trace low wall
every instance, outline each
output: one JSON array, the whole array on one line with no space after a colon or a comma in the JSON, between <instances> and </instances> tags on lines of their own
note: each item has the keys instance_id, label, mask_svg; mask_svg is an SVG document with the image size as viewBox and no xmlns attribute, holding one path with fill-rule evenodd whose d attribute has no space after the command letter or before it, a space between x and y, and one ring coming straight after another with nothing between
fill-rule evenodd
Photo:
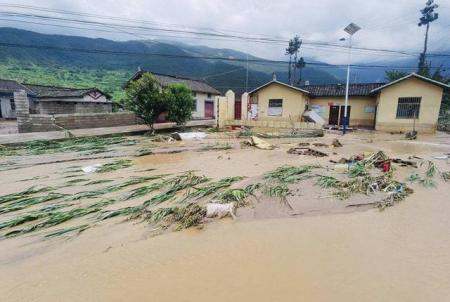
<instances>
[{"instance_id":1,"label":"low wall","mask_svg":"<svg viewBox=\"0 0 450 302\"><path fill-rule=\"evenodd\" d=\"M68 129L98 128L105 127L123 126L140 124L140 120L132 113L128 112L121 112L117 113L97 113L75 114L58 114L54 115L30 114L26 123L26 127L22 127L22 132L44 132L61 130L61 128Z\"/></svg>"},{"instance_id":2,"label":"low wall","mask_svg":"<svg viewBox=\"0 0 450 302\"><path fill-rule=\"evenodd\" d=\"M428 134L432 134L436 132L437 128L437 124L431 124L417 123L414 127L412 123L405 123L401 124L397 123L393 124L394 123L383 123L377 122L375 130L376 130L384 132L393 132L397 133L398 132L405 133L413 130L413 127L419 133Z\"/></svg>"},{"instance_id":3,"label":"low wall","mask_svg":"<svg viewBox=\"0 0 450 302\"><path fill-rule=\"evenodd\" d=\"M225 126L242 126L256 128L268 128L291 129L322 129L321 125L315 123L303 122L293 122L285 121L277 120L279 121L261 120L225 120Z\"/></svg>"}]
</instances>

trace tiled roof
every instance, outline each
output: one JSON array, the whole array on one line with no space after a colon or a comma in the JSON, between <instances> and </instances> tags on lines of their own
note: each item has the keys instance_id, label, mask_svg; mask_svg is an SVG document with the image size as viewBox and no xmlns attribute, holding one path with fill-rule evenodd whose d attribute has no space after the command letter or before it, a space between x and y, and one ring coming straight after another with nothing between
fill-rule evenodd
<instances>
[{"instance_id":1,"label":"tiled roof","mask_svg":"<svg viewBox=\"0 0 450 302\"><path fill-rule=\"evenodd\" d=\"M310 85L302 86L301 88L309 92L312 97L338 97L345 96L346 88L346 84L330 84L326 85ZM359 83L355 84L349 84L349 96L369 96L373 90L385 85L385 83Z\"/></svg>"},{"instance_id":2,"label":"tiled roof","mask_svg":"<svg viewBox=\"0 0 450 302\"><path fill-rule=\"evenodd\" d=\"M23 84L27 87L32 91L39 97L44 98L78 98L82 97L91 92L97 91L103 94L108 98L110 96L102 92L96 88L88 88L82 89L63 87L49 86L41 85L27 84Z\"/></svg>"},{"instance_id":3,"label":"tiled roof","mask_svg":"<svg viewBox=\"0 0 450 302\"><path fill-rule=\"evenodd\" d=\"M309 91L306 91L303 86L302 88L301 88L294 86L278 81L275 79L263 85L256 88L249 92L249 94L252 94L272 84L277 84L291 89L299 91L305 93L309 93Z\"/></svg>"},{"instance_id":4,"label":"tiled roof","mask_svg":"<svg viewBox=\"0 0 450 302\"><path fill-rule=\"evenodd\" d=\"M87 94L94 91L97 91L105 95L109 100L110 96L96 88L90 88L82 89L63 87L50 86L29 84L23 84L16 82L18 81L0 79L0 93L7 93L11 94L21 90L25 90L29 95L40 98L78 98L82 97Z\"/></svg>"},{"instance_id":5,"label":"tiled roof","mask_svg":"<svg viewBox=\"0 0 450 302\"><path fill-rule=\"evenodd\" d=\"M0 79L0 92L7 93L11 93L17 92L21 90L25 90L28 94L35 94L29 88L21 84L16 81L12 80L8 80Z\"/></svg>"},{"instance_id":6,"label":"tiled roof","mask_svg":"<svg viewBox=\"0 0 450 302\"><path fill-rule=\"evenodd\" d=\"M192 91L197 92L209 93L217 95L222 94L218 90L201 80L194 79L183 77L168 75L156 73L152 73L160 84L160 85L164 87L175 83L179 83L184 84L192 90ZM139 79L142 75L148 71L141 70L137 72L130 80L135 80Z\"/></svg>"},{"instance_id":7,"label":"tiled roof","mask_svg":"<svg viewBox=\"0 0 450 302\"><path fill-rule=\"evenodd\" d=\"M445 89L449 89L450 87L449 85L432 79L425 77L415 73L411 73L411 74L396 80L388 83L379 87L373 89L372 93L375 93L379 91L380 90L395 84L402 81L413 77L418 79L435 85L441 87Z\"/></svg>"}]
</instances>

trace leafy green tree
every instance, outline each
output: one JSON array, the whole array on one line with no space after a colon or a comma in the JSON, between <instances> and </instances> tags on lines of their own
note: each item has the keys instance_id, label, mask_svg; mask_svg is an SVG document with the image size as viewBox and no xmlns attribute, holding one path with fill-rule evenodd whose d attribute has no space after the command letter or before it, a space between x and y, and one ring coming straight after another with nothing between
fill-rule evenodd
<instances>
[{"instance_id":1,"label":"leafy green tree","mask_svg":"<svg viewBox=\"0 0 450 302\"><path fill-rule=\"evenodd\" d=\"M129 83L125 90L124 107L133 112L145 122L150 127L152 134L154 131L154 124L160 114L168 110L168 106L166 98L163 95L161 87L154 76L149 73L144 73L140 79Z\"/></svg>"},{"instance_id":2,"label":"leafy green tree","mask_svg":"<svg viewBox=\"0 0 450 302\"><path fill-rule=\"evenodd\" d=\"M395 70L390 70L385 72L385 77L389 82L394 81L403 77L407 76L409 74L406 72Z\"/></svg>"},{"instance_id":3,"label":"leafy green tree","mask_svg":"<svg viewBox=\"0 0 450 302\"><path fill-rule=\"evenodd\" d=\"M193 109L195 104L195 100L192 95L192 91L184 84L172 84L164 89L164 98L166 99L168 107L168 119L173 122L177 123L177 125L182 125L186 123L191 118Z\"/></svg>"}]
</instances>

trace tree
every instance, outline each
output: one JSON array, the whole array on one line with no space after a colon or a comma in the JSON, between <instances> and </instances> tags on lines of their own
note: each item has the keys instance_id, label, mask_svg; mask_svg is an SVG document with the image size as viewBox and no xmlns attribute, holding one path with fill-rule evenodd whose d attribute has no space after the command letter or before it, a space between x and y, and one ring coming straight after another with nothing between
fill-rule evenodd
<instances>
[{"instance_id":1,"label":"tree","mask_svg":"<svg viewBox=\"0 0 450 302\"><path fill-rule=\"evenodd\" d=\"M389 82L397 80L408 75L408 73L406 72L395 70L390 70L385 72L385 77Z\"/></svg>"},{"instance_id":2,"label":"tree","mask_svg":"<svg viewBox=\"0 0 450 302\"><path fill-rule=\"evenodd\" d=\"M289 84L291 85L294 83L296 70L297 68L297 59L298 55L302 42L298 36L293 37L289 42L288 48L286 48L286 55L289 55L289 61L288 72Z\"/></svg>"},{"instance_id":3,"label":"tree","mask_svg":"<svg viewBox=\"0 0 450 302\"><path fill-rule=\"evenodd\" d=\"M173 84L164 89L164 98L166 99L168 107L168 119L173 122L177 123L178 126L184 124L191 118L193 109L195 104L195 100L192 95L192 91L184 84Z\"/></svg>"},{"instance_id":4,"label":"tree","mask_svg":"<svg viewBox=\"0 0 450 302\"><path fill-rule=\"evenodd\" d=\"M298 86L299 85L301 84L302 76L302 70L306 65L305 61L304 60L302 56L297 62L296 65L296 67L299 71L299 78L297 82Z\"/></svg>"},{"instance_id":5,"label":"tree","mask_svg":"<svg viewBox=\"0 0 450 302\"><path fill-rule=\"evenodd\" d=\"M438 13L433 12L439 6L433 2L435 0L428 0L424 9L420 10L422 15L418 24L419 27L426 25L425 39L423 52L420 54L418 68L418 73L425 76L429 75L429 71L427 67L426 60L426 54L427 50L428 38L430 23L438 19Z\"/></svg>"},{"instance_id":6,"label":"tree","mask_svg":"<svg viewBox=\"0 0 450 302\"><path fill-rule=\"evenodd\" d=\"M149 73L144 73L140 79L131 82L126 88L125 92L124 107L133 112L145 122L150 127L152 134L154 131L154 124L160 114L168 110L167 102L163 96L161 87L154 76Z\"/></svg>"}]
</instances>

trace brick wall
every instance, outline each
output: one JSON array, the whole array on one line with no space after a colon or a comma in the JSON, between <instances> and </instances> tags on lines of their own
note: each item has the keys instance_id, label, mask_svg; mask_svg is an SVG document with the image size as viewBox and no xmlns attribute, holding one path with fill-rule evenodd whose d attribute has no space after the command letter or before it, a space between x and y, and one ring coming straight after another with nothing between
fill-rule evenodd
<instances>
[{"instance_id":1,"label":"brick wall","mask_svg":"<svg viewBox=\"0 0 450 302\"><path fill-rule=\"evenodd\" d=\"M39 132L56 131L64 129L78 129L93 128L108 127L132 125L139 124L140 120L132 113L128 112L120 112L118 113L101 113L79 114L59 114L53 115L33 114L29 115L27 122L27 128L19 132Z\"/></svg>"},{"instance_id":2,"label":"brick wall","mask_svg":"<svg viewBox=\"0 0 450 302\"><path fill-rule=\"evenodd\" d=\"M73 102L54 100L47 100L45 101L40 101L38 106L40 114L63 114L86 113L108 113L112 112L112 103L86 102Z\"/></svg>"}]
</instances>

